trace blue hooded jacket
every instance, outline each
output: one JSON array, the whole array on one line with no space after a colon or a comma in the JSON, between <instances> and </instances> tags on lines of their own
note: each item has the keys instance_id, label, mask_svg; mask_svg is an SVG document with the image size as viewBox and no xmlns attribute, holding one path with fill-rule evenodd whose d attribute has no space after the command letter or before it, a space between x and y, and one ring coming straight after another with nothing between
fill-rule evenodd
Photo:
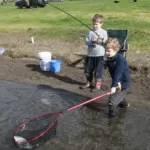
<instances>
[{"instance_id":1,"label":"blue hooded jacket","mask_svg":"<svg viewBox=\"0 0 150 150\"><path fill-rule=\"evenodd\" d=\"M111 87L116 87L118 86L118 82L120 82L122 87L122 89L128 89L130 86L130 76L128 64L126 60L121 54L117 53L116 54L116 55L112 57L108 57L106 63L109 70L109 72L112 78L112 83Z\"/></svg>"}]
</instances>

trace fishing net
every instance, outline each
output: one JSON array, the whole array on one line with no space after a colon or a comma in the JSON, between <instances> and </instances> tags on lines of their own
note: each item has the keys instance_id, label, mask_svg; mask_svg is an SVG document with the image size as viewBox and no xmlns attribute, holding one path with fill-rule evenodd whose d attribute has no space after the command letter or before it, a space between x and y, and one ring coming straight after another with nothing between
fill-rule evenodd
<instances>
[{"instance_id":1,"label":"fishing net","mask_svg":"<svg viewBox=\"0 0 150 150\"><path fill-rule=\"evenodd\" d=\"M47 114L40 116L39 116L25 122L16 128L16 129L13 135L13 138L15 142L19 148L27 149L31 149L39 146L45 142L52 137L56 135L56 132L57 122L62 113L58 112L56 113Z\"/></svg>"},{"instance_id":2,"label":"fishing net","mask_svg":"<svg viewBox=\"0 0 150 150\"><path fill-rule=\"evenodd\" d=\"M64 112L58 112L46 114L39 116L27 121L20 125L16 128L13 134L13 139L15 143L20 148L27 149L31 149L39 146L45 142L52 137L56 135L56 131L57 123L58 119L62 116L65 111L70 111L74 109L79 107L97 100L107 95L109 95L112 93L108 92L106 93L79 104L69 108L68 109L63 111Z\"/></svg>"}]
</instances>

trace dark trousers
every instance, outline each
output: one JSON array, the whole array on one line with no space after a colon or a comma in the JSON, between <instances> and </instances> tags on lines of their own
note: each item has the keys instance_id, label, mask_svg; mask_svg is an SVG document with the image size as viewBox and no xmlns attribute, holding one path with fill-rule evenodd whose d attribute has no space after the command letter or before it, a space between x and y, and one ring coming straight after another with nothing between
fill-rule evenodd
<instances>
[{"instance_id":1,"label":"dark trousers","mask_svg":"<svg viewBox=\"0 0 150 150\"><path fill-rule=\"evenodd\" d=\"M85 60L85 76L86 74L87 81L91 83L93 79L93 75L95 79L98 79L102 77L103 69L103 56L93 57L89 57L87 56Z\"/></svg>"},{"instance_id":2,"label":"dark trousers","mask_svg":"<svg viewBox=\"0 0 150 150\"><path fill-rule=\"evenodd\" d=\"M118 91L115 93L111 95L110 94L109 101L109 116L116 116L118 112L118 106L123 108L127 107L128 104L126 100L125 101L125 96L127 92L127 91L125 88L124 90Z\"/></svg>"}]
</instances>

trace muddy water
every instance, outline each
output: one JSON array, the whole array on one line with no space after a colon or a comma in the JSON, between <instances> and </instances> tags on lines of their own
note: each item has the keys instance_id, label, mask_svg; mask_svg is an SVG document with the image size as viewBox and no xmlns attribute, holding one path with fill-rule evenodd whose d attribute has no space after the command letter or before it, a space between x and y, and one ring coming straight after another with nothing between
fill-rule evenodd
<instances>
[{"instance_id":1,"label":"muddy water","mask_svg":"<svg viewBox=\"0 0 150 150\"><path fill-rule=\"evenodd\" d=\"M141 105L137 105L132 104L130 108L126 109L122 109L118 118L114 119L109 119L107 116L107 105L98 103L95 107L91 105L84 107L78 108L72 111L64 113L62 117L58 120L56 136L47 141L45 144L36 149L41 150L104 150L150 150L150 112L148 106ZM1 135L0 142L0 150L17 150L18 148L13 144L12 139L12 133L16 126L28 119L46 113L58 111L70 107L83 101L88 99L82 96L60 89L55 89L48 86L41 85L35 86L20 84L12 82L4 81L0 81L0 104L0 131Z\"/></svg>"}]
</instances>

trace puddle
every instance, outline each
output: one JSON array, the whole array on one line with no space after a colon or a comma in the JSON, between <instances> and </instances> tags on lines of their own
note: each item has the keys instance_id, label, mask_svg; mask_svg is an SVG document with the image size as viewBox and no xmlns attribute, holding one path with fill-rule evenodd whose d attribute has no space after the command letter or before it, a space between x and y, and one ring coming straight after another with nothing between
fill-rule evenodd
<instances>
[{"instance_id":1,"label":"puddle","mask_svg":"<svg viewBox=\"0 0 150 150\"><path fill-rule=\"evenodd\" d=\"M63 113L63 116L59 119L56 130L56 136L47 141L45 144L37 148L37 150L101 150L99 149L106 150L150 150L150 135L149 137L150 130L150 114L149 107L144 105L138 106L140 105L132 104L130 108L126 109L122 109L118 118L114 119L109 119L107 116L107 105L103 105L98 106L99 110L95 109L89 105L84 107L81 107L71 111ZM47 113L52 112L60 111L75 105L87 99L83 96L60 89L55 89L48 86L41 85L37 86L28 85L5 81L0 81L0 104L0 130L1 134L0 143L0 149L5 150L17 150L17 148L12 141L12 133L16 126L25 121L39 115Z\"/></svg>"}]
</instances>

